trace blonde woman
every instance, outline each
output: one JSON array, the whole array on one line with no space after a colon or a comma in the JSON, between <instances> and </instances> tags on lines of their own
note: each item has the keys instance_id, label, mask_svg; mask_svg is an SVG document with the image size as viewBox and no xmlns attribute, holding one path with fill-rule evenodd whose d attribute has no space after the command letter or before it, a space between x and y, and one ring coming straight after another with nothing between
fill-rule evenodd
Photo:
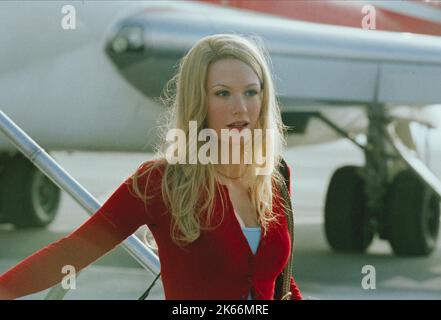
<instances>
[{"instance_id":1,"label":"blonde woman","mask_svg":"<svg viewBox=\"0 0 441 320\"><path fill-rule=\"evenodd\" d=\"M178 72L167 87L164 103L169 104L171 110L166 134L154 160L143 163L112 195L98 211L73 233L35 253L0 277L0 299L12 299L46 289L61 281L63 276L61 270L64 265L73 265L78 272L113 248L143 225L147 225L152 233L159 251L161 274L166 299L274 299L276 280L287 263L291 248L284 201L279 190L285 181L278 169L284 144L284 131L264 48L257 42L239 35L219 34L201 38L181 60ZM206 143L193 135L206 129L211 147L207 161ZM301 299L300 292L291 276L291 299ZM179 132L184 139L176 143L171 132ZM260 129L260 141L253 133ZM228 137L225 132L234 132Z\"/></svg>"}]
</instances>

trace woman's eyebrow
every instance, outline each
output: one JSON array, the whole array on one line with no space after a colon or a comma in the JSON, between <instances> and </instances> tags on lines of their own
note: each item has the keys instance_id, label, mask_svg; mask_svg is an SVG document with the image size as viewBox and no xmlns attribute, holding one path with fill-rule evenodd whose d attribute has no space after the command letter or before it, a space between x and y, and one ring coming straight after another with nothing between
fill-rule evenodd
<instances>
[{"instance_id":1,"label":"woman's eyebrow","mask_svg":"<svg viewBox=\"0 0 441 320\"><path fill-rule=\"evenodd\" d=\"M217 86L221 86L226 87L232 89L228 86L223 84L216 84L212 86L212 88ZM252 84L248 84L248 85L244 87L247 88L254 85L257 86L258 86L258 83L250 83Z\"/></svg>"}]
</instances>

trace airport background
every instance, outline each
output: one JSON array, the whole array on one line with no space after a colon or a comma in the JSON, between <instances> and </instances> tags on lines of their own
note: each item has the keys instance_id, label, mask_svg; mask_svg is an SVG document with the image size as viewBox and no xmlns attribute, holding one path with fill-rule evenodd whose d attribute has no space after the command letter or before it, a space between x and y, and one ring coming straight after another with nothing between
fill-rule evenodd
<instances>
[{"instance_id":1,"label":"airport background","mask_svg":"<svg viewBox=\"0 0 441 320\"><path fill-rule=\"evenodd\" d=\"M77 1L78 33L62 30L60 23L62 17L59 6L51 7L50 15L46 12L52 2L45 2L46 9L36 5L32 8L16 7L12 1L1 3L0 16L0 40L10 50L0 50L0 107L39 142L51 145L58 150L67 145L94 148L135 149L150 142L147 135L161 110L135 86L137 75L123 69L126 60L108 56L104 50L107 38L113 30L117 9L85 1ZM320 144L292 147L285 151L285 158L292 169L292 185L296 227L294 273L297 282L304 296L314 299L441 299L441 242L428 257L399 257L393 254L388 242L376 238L365 254L336 253L328 246L324 232L324 202L330 178L336 169L346 165L364 165L364 156L359 149L345 139ZM76 288L66 295L66 299L137 299L153 279L153 275L139 266L123 249L117 248L83 271L77 279ZM53 151L52 155L63 167L102 203L143 162L151 158L152 153ZM46 229L15 229L9 224L0 224L0 274L39 249L73 231L89 217L84 210L63 191L58 216ZM347 88L350 94L355 81L369 75L358 75L349 80L331 73L348 67L351 75L354 64L343 68L327 69L332 81L326 82L327 77L315 78L325 80L321 86L294 86L289 80L301 85L310 74L304 72L297 78L282 73L290 68L279 70L284 77L285 92L288 96L298 88L311 95L337 93L336 88ZM424 160L430 160L430 167L441 178L441 128L433 129L430 135L430 152L426 154L424 132L415 127L416 141L421 148ZM375 271L375 289L363 289L362 282L365 275L362 271L364 266L372 266ZM163 290L159 281L151 293L149 299L164 299ZM334 118L351 127L353 117L344 123L346 110L341 108ZM434 105L431 109L439 116L430 119L441 127L441 105ZM425 32L441 33L441 26L433 22L426 24ZM431 83L418 83L416 91L430 93ZM44 299L48 290L22 298L26 300ZM130 15L124 2L120 2L120 19ZM329 65L309 62L316 72ZM328 128L311 139L326 137L332 131ZM118 47L125 40L115 36L114 49ZM135 32L129 40L136 44L139 38ZM331 114L337 110L327 106L323 110ZM302 67L307 60L303 58L296 67ZM146 120L152 125L147 128L141 126ZM399 29L403 25L391 23L393 28ZM307 31L300 22L294 26ZM382 9L392 6L385 0ZM344 80L348 85L340 85L339 79ZM358 93L366 94L360 85ZM339 39L338 33L328 34ZM134 9L140 2L132 2ZM155 75L147 79L154 82ZM166 27L176 25L166 22ZM314 29L319 35L323 30ZM153 61L152 66L162 65ZM34 2L22 2L23 6ZM326 33L334 28L326 27ZM40 35L35 37L36 29ZM387 59L389 53L383 52Z\"/></svg>"}]
</instances>

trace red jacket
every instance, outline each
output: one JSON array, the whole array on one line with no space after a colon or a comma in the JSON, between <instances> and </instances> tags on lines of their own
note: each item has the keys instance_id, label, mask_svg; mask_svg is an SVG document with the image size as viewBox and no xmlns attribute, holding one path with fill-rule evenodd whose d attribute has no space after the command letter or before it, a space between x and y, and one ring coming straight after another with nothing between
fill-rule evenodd
<instances>
[{"instance_id":1,"label":"red jacket","mask_svg":"<svg viewBox=\"0 0 441 320\"><path fill-rule=\"evenodd\" d=\"M0 299L12 299L40 291L59 283L65 275L61 271L64 265L73 265L77 272L102 256L133 233L142 225L147 224L153 235L158 246L161 265L161 275L166 299L247 299L250 289L253 299L273 299L275 280L287 262L291 245L285 216L278 199L273 199L274 211L279 217L280 224L272 223L266 235L262 235L256 255L253 254L236 218L225 186L218 184L218 191L224 192L226 205L224 219L216 229L207 231L203 229L199 238L188 246L182 248L173 243L170 236L170 217L159 192L145 207L144 203L131 192L131 178L127 178L97 212L71 234L51 244L32 255L0 276ZM159 187L163 171L160 169L151 174L149 185ZM301 295L292 277L291 279L292 299L301 299ZM214 213L221 213L220 194L216 192ZM146 174L139 181L140 190L144 190ZM213 224L218 225L220 214L214 214ZM148 161L140 170L147 167Z\"/></svg>"}]
</instances>

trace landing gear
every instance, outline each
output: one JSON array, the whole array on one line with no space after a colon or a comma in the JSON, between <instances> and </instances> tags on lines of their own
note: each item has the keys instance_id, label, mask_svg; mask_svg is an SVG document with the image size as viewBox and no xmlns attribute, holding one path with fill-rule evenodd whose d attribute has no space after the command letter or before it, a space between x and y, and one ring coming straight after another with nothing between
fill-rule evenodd
<instances>
[{"instance_id":1,"label":"landing gear","mask_svg":"<svg viewBox=\"0 0 441 320\"><path fill-rule=\"evenodd\" d=\"M404 170L395 177L390 187L386 205L387 220L387 224L386 228L387 236L394 252L399 255L415 256L426 255L430 254L436 247L439 230L440 212L439 200L434 192L430 189L410 170Z\"/></svg>"},{"instance_id":2,"label":"landing gear","mask_svg":"<svg viewBox=\"0 0 441 320\"><path fill-rule=\"evenodd\" d=\"M326 237L333 250L348 252L362 252L367 249L376 233L384 240L388 240L395 254L399 255L422 256L430 254L436 246L439 232L440 214L440 208L439 195L429 188L422 178L416 175L405 163L392 146L396 144L392 139L387 140L386 126L390 121L382 104L368 105L367 112L369 123L367 134L367 145L363 146L359 144L346 133L321 115L317 115L328 125L363 149L366 161L365 166L360 168L352 167L344 167L337 170L332 177L328 190L325 207L325 229ZM414 141L407 141L411 146Z\"/></svg>"},{"instance_id":3,"label":"landing gear","mask_svg":"<svg viewBox=\"0 0 441 320\"><path fill-rule=\"evenodd\" d=\"M349 252L363 252L372 242L375 230L366 207L365 184L359 172L361 168L351 166L347 166L338 169L333 175L330 182L326 199L325 208L325 234L329 244L334 250Z\"/></svg>"},{"instance_id":4,"label":"landing gear","mask_svg":"<svg viewBox=\"0 0 441 320\"><path fill-rule=\"evenodd\" d=\"M60 196L60 189L34 166L30 161L20 154L9 158L3 158L2 172L0 174L0 211L4 222L12 223L16 228L44 227L51 223L56 216L59 204Z\"/></svg>"}]
</instances>

